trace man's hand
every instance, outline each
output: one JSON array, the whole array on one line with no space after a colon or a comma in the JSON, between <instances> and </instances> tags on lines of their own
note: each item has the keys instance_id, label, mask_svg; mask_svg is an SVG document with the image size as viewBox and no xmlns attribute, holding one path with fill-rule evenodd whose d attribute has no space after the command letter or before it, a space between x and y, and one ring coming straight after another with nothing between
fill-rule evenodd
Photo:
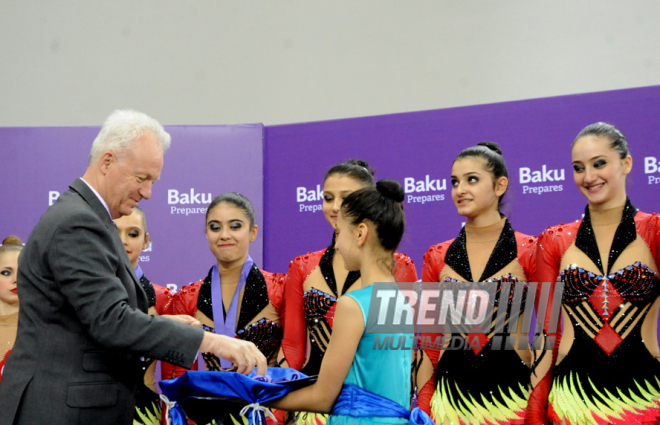
<instances>
[{"instance_id":1,"label":"man's hand","mask_svg":"<svg viewBox=\"0 0 660 425\"><path fill-rule=\"evenodd\" d=\"M230 337L223 335L218 335L210 332L206 332L198 351L211 353L219 358L223 358L237 364L237 372L243 374L248 374L257 366L257 375L265 375L267 368L267 361L265 357L257 348L253 343Z\"/></svg>"},{"instance_id":2,"label":"man's hand","mask_svg":"<svg viewBox=\"0 0 660 425\"><path fill-rule=\"evenodd\" d=\"M187 315L161 315L160 317L166 318L183 324L192 326L196 327L200 327L202 325L201 324L198 320L191 316Z\"/></svg>"}]
</instances>

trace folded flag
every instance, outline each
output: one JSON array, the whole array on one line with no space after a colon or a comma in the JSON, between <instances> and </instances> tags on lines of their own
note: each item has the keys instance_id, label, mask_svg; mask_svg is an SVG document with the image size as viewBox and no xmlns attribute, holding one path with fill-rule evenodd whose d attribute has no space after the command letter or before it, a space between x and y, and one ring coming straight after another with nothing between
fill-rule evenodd
<instances>
[{"instance_id":1,"label":"folded flag","mask_svg":"<svg viewBox=\"0 0 660 425\"><path fill-rule=\"evenodd\" d=\"M187 425L187 415L180 403L191 399L208 400L210 404L219 401L233 401L247 403L240 414L248 417L249 425L256 425L265 424L266 413L274 419L269 409L260 405L280 398L292 391L314 383L317 377L309 377L294 369L288 368L270 367L267 371L267 376L256 375L255 371L246 376L235 372L209 371L188 371L178 378L159 382L162 393L161 397L168 408L167 416L168 424L175 425Z\"/></svg>"}]
</instances>

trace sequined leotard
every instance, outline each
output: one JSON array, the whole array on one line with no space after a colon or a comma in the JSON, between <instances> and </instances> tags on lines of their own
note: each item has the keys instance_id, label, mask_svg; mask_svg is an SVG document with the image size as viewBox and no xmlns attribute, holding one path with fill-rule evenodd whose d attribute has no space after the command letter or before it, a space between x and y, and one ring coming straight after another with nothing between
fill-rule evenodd
<instances>
[{"instance_id":1,"label":"sequined leotard","mask_svg":"<svg viewBox=\"0 0 660 425\"><path fill-rule=\"evenodd\" d=\"M474 333L459 333L451 338L462 337L466 341L465 346L473 349L446 350L441 354L440 350L427 346L420 347L434 366L434 376L419 389L417 404L439 424L523 424L527 401L530 369L514 350L492 350L494 332L502 333L503 329L494 329L492 334ZM503 285L512 294L516 285L534 278L534 251L537 238L515 232L506 219L479 281L498 282L496 297L499 301ZM466 246L466 232L464 227L456 239L432 246L424 256L423 281L430 282L463 280L470 283L473 279ZM462 279L447 276L447 266L457 275ZM506 320L507 324L512 296L508 296ZM500 306L496 301L496 309L493 313L493 322ZM422 334L422 342L428 335ZM525 301L523 291L523 306Z\"/></svg>"},{"instance_id":2,"label":"sequined leotard","mask_svg":"<svg viewBox=\"0 0 660 425\"><path fill-rule=\"evenodd\" d=\"M313 374L318 374L321 362L326 347L320 339L329 340L332 327L336 301L339 295L332 265L332 261L335 252L334 237L329 247L323 250L299 256L291 262L287 276L286 293L286 303L287 307L285 321L287 325L282 345L285 357L289 366L300 370L305 362L307 333L309 330L310 338L316 340L311 345L309 363L313 363L306 370ZM407 255L396 252L394 256L395 264L393 274L397 282L416 282L417 276L413 261ZM307 291L303 290L305 282L309 276L318 266L332 293L328 293L312 287ZM359 272L349 272L343 287L342 295L348 291L354 282L359 279ZM318 329L321 322L325 322L327 331ZM324 338L315 338L315 335L321 336Z\"/></svg>"},{"instance_id":3,"label":"sequined leotard","mask_svg":"<svg viewBox=\"0 0 660 425\"><path fill-rule=\"evenodd\" d=\"M154 307L158 315L172 314L172 294L169 289L153 283L144 275L139 279L140 284L147 295L148 303L149 308Z\"/></svg>"},{"instance_id":4,"label":"sequined leotard","mask_svg":"<svg viewBox=\"0 0 660 425\"><path fill-rule=\"evenodd\" d=\"M286 313L285 320L286 326L282 346L285 358L289 366L301 370L308 375L318 375L323 357L331 336L336 303L339 296L332 263L335 252L333 235L332 243L326 249L297 257L291 262L287 276L286 291ZM395 264L393 274L397 282L416 282L417 276L413 261L407 255L396 252L394 256ZM328 293L313 287L304 292L304 286L307 279L317 267L332 293ZM324 423L327 415L301 414L297 423L301 423L317 425L318 421ZM359 272L349 272L344 283L341 295L345 294L360 277ZM307 362L303 367L306 358L307 338L308 334L310 343Z\"/></svg>"},{"instance_id":5,"label":"sequined leotard","mask_svg":"<svg viewBox=\"0 0 660 425\"><path fill-rule=\"evenodd\" d=\"M243 296L236 324L236 338L253 342L269 361L269 365L274 365L283 335L283 330L279 318L283 312L283 301L285 278L284 274L266 272L253 265L246 279ZM197 318L204 324L214 320L213 314L211 290L212 268L205 279L185 286L175 294L173 302L173 313L190 315ZM233 424L235 419L242 423L248 420L238 414L242 407L234 403L220 403L211 411L191 403L184 407L196 421L200 425L209 423L214 420L219 424ZM209 353L201 353L207 370L220 370L220 359ZM265 312L269 305L274 308L274 313L268 313L271 317L267 318ZM179 377L186 370L177 368L174 374ZM213 331L213 326L205 326L206 330ZM197 370L197 361L193 366L193 370ZM268 418L266 422L270 423L272 419Z\"/></svg>"},{"instance_id":6,"label":"sequined leotard","mask_svg":"<svg viewBox=\"0 0 660 425\"><path fill-rule=\"evenodd\" d=\"M649 310L660 293L660 279L653 267L657 267L660 251L660 216L638 212L627 199L610 249L606 271L603 266L592 223L593 218L587 207L583 221L548 228L539 238L538 261L538 281L549 282L560 281L564 283L562 310L570 325L564 323L564 334L560 345L558 337L553 353L552 368L534 389L530 399L528 415L530 423L603 424L656 424L660 419L660 363L649 351L642 337L643 323L648 318L655 334L656 317L648 317ZM557 366L558 351L564 344L563 338L570 346ZM611 269L619 257L628 264L619 269ZM629 260L636 257L648 259L652 266Z\"/></svg>"}]
</instances>

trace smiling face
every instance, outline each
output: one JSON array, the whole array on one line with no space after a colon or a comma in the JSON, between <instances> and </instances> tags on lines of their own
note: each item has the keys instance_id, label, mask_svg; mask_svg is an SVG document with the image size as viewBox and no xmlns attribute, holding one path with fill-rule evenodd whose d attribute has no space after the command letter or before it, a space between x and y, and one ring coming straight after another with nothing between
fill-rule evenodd
<instances>
[{"instance_id":1,"label":"smiling face","mask_svg":"<svg viewBox=\"0 0 660 425\"><path fill-rule=\"evenodd\" d=\"M210 248L219 263L223 264L227 268L238 262L242 264L247 258L250 242L254 241L257 235L258 226L250 227L250 221L243 210L227 202L221 202L208 212L206 226L206 234Z\"/></svg>"},{"instance_id":2,"label":"smiling face","mask_svg":"<svg viewBox=\"0 0 660 425\"><path fill-rule=\"evenodd\" d=\"M102 195L109 207L112 218L116 219L122 216L129 215L141 199L150 199L152 186L159 179L163 164L163 151L153 134L146 133L133 143L132 147L120 153L115 153L111 151L105 152L101 157L101 168L106 177Z\"/></svg>"},{"instance_id":3,"label":"smiling face","mask_svg":"<svg viewBox=\"0 0 660 425\"><path fill-rule=\"evenodd\" d=\"M11 305L16 305L19 301L18 299L16 283L18 264L18 259L20 251L11 250L0 254L0 302Z\"/></svg>"},{"instance_id":4,"label":"smiling face","mask_svg":"<svg viewBox=\"0 0 660 425\"><path fill-rule=\"evenodd\" d=\"M485 168L487 162L483 159L478 157L467 157L455 161L452 167L451 184L452 182L452 198L459 214L469 218L474 218L485 213L498 211L498 203L499 199L504 193L508 184L506 177L500 177L497 182L493 182L493 177L491 172Z\"/></svg>"},{"instance_id":5,"label":"smiling face","mask_svg":"<svg viewBox=\"0 0 660 425\"><path fill-rule=\"evenodd\" d=\"M127 215L115 220L120 237L123 243L130 261L134 270L137 266L141 252L148 246L149 236L145 228L144 220L141 214L134 210L130 215Z\"/></svg>"},{"instance_id":6,"label":"smiling face","mask_svg":"<svg viewBox=\"0 0 660 425\"><path fill-rule=\"evenodd\" d=\"M575 182L581 192L588 200L590 207L594 209L607 209L623 205L626 199L625 181L632 168L632 158L628 155L625 159L621 159L618 152L610 147L611 142L607 137L588 135L575 141L572 151L572 158Z\"/></svg>"},{"instance_id":7,"label":"smiling face","mask_svg":"<svg viewBox=\"0 0 660 425\"><path fill-rule=\"evenodd\" d=\"M333 174L325 180L323 188L323 212L329 224L335 229L338 218L339 211L344 198L353 192L366 187L364 184L348 176L340 174Z\"/></svg>"}]
</instances>

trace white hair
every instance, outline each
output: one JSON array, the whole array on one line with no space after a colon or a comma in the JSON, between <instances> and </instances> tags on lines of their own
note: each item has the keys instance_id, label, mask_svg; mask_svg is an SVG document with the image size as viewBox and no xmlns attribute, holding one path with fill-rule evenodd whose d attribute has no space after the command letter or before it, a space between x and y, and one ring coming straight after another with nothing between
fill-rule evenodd
<instances>
[{"instance_id":1,"label":"white hair","mask_svg":"<svg viewBox=\"0 0 660 425\"><path fill-rule=\"evenodd\" d=\"M160 123L154 119L143 113L132 110L115 110L106 120L92 145L89 159L88 166L96 162L101 156L105 152L109 150L119 154L132 146L133 142L149 131L152 135L153 134L164 152L169 148L171 140L170 136L164 129Z\"/></svg>"}]
</instances>

